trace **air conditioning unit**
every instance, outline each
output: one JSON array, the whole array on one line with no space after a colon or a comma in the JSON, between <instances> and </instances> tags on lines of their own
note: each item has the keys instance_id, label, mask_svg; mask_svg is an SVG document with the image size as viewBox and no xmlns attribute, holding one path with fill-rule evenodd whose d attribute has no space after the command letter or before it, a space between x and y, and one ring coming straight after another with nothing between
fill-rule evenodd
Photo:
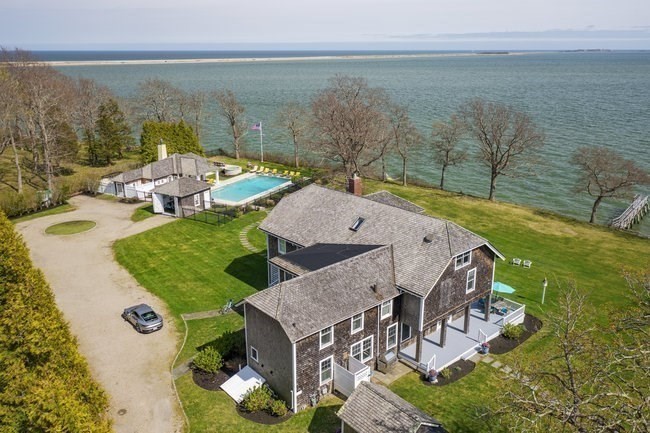
<instances>
[{"instance_id":1,"label":"air conditioning unit","mask_svg":"<svg viewBox=\"0 0 650 433\"><path fill-rule=\"evenodd\" d=\"M326 395L328 392L328 387L325 385L321 387L321 395Z\"/></svg>"}]
</instances>

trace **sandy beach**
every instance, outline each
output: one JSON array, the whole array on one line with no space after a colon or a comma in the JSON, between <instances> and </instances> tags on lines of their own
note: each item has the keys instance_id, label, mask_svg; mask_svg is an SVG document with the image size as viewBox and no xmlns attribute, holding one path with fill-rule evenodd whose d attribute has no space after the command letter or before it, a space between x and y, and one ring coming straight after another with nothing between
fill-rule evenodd
<instances>
[{"instance_id":1,"label":"sandy beach","mask_svg":"<svg viewBox=\"0 0 650 433\"><path fill-rule=\"evenodd\" d=\"M239 58L208 58L186 59L166 59L144 60L100 60L78 61L47 61L43 63L53 66L100 66L123 65L149 65L172 64L198 64L221 63L235 63L278 62L309 61L352 60L374 60L397 59L452 57L487 56L509 56L538 54L541 52L469 52L465 53L428 53L406 54L351 55L347 56L311 56L303 57L299 56L293 57Z\"/></svg>"}]
</instances>

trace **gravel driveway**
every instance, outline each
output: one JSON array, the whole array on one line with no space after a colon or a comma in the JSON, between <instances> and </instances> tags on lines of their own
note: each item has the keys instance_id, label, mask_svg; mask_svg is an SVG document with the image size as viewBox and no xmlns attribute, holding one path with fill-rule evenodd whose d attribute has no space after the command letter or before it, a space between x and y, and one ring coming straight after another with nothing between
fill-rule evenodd
<instances>
[{"instance_id":1,"label":"gravel driveway","mask_svg":"<svg viewBox=\"0 0 650 433\"><path fill-rule=\"evenodd\" d=\"M135 206L81 196L69 200L77 209L72 212L40 218L18 224L17 229L22 233L31 253L33 263L43 271L52 288L58 304L78 341L81 353L87 360L93 374L110 396L110 413L116 433L151 432L170 433L182 431L183 425L181 413L172 386L170 366L176 352L179 335L163 302L142 288L129 273L114 261L111 245L115 240L132 235L169 222L170 218L157 216L135 223L129 220ZM139 303L147 303L166 317L163 330L147 335L140 335L120 317L123 308ZM94 220L98 225L87 232L66 236L47 235L44 231L48 226L61 222L82 219Z\"/></svg>"}]
</instances>

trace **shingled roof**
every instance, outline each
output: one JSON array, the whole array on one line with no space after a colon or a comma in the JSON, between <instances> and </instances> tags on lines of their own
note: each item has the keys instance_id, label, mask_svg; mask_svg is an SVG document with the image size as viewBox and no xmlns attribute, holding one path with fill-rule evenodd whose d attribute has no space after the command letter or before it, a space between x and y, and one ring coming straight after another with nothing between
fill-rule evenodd
<instances>
[{"instance_id":1,"label":"shingled roof","mask_svg":"<svg viewBox=\"0 0 650 433\"><path fill-rule=\"evenodd\" d=\"M363 380L353 392L338 412L338 417L358 433L423 433L446 432L438 421L404 400L383 386L368 382Z\"/></svg>"},{"instance_id":2,"label":"shingled roof","mask_svg":"<svg viewBox=\"0 0 650 433\"><path fill-rule=\"evenodd\" d=\"M283 255L279 255L272 258L268 261L296 275L301 275L307 272L316 270L350 258L365 253L382 245L333 244L325 244L323 243L296 250Z\"/></svg>"},{"instance_id":3,"label":"shingled roof","mask_svg":"<svg viewBox=\"0 0 650 433\"><path fill-rule=\"evenodd\" d=\"M364 197L373 201L400 208L401 209L417 213L422 213L425 209L409 201L387 191L383 190L377 192L365 195Z\"/></svg>"},{"instance_id":4,"label":"shingled roof","mask_svg":"<svg viewBox=\"0 0 650 433\"><path fill-rule=\"evenodd\" d=\"M278 321L291 341L295 342L354 315L378 305L385 300L391 299L399 295L395 285L392 261L392 247L382 246L351 258L311 272L268 288L246 298L246 302Z\"/></svg>"},{"instance_id":5,"label":"shingled roof","mask_svg":"<svg viewBox=\"0 0 650 433\"><path fill-rule=\"evenodd\" d=\"M142 167L119 174L111 179L114 181L127 183L139 179L146 179L151 180L158 179L172 175L179 176L200 176L215 170L211 163L206 159L195 154L191 153L182 154L174 153L168 157L159 161L155 161Z\"/></svg>"},{"instance_id":6,"label":"shingled roof","mask_svg":"<svg viewBox=\"0 0 650 433\"><path fill-rule=\"evenodd\" d=\"M205 191L211 188L211 184L191 178L182 177L154 188L151 192L175 197L185 197Z\"/></svg>"},{"instance_id":7,"label":"shingled roof","mask_svg":"<svg viewBox=\"0 0 650 433\"><path fill-rule=\"evenodd\" d=\"M500 253L483 238L453 223L346 193L332 190L312 184L282 199L260 225L259 229L304 247L320 243L392 245L394 249L394 264L397 284L404 289L421 296L426 296L455 255L486 245L502 258ZM356 232L350 228L361 216L364 220Z\"/></svg>"}]
</instances>

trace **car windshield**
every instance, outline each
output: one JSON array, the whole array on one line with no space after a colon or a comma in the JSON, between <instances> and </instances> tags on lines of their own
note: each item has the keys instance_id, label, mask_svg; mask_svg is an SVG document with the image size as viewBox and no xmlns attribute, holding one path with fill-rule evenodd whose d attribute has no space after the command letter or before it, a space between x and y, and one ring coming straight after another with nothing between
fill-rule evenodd
<instances>
[{"instance_id":1,"label":"car windshield","mask_svg":"<svg viewBox=\"0 0 650 433\"><path fill-rule=\"evenodd\" d=\"M142 314L142 316L141 316L144 321L151 321L157 319L157 315L152 311L150 311Z\"/></svg>"}]
</instances>

